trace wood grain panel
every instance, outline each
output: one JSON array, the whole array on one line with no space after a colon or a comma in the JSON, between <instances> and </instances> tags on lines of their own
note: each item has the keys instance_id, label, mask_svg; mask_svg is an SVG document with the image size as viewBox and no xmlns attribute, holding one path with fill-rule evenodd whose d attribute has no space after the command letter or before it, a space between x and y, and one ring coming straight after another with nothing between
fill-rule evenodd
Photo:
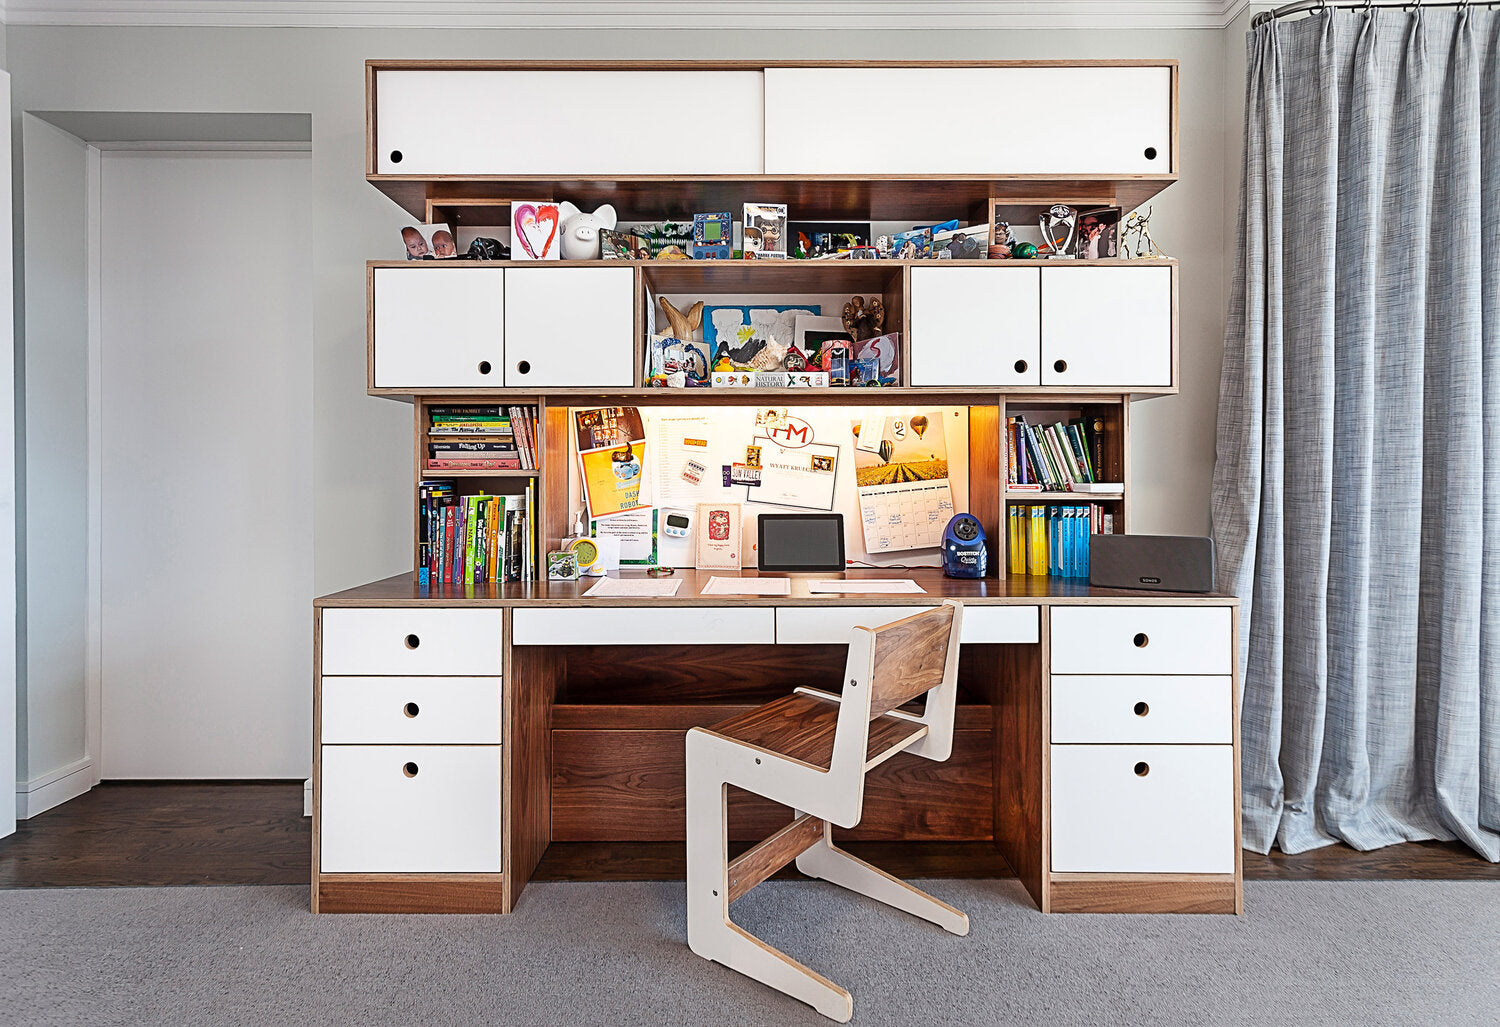
<instances>
[{"instance_id":1,"label":"wood grain panel","mask_svg":"<svg viewBox=\"0 0 1500 1027\"><path fill-rule=\"evenodd\" d=\"M480 875L450 878L429 875L391 876L360 875L323 875L318 883L318 911L322 913L416 913L449 914L499 913L504 911L504 892L502 875Z\"/></svg>"},{"instance_id":2,"label":"wood grain panel","mask_svg":"<svg viewBox=\"0 0 1500 1027\"><path fill-rule=\"evenodd\" d=\"M1047 642L1047 619L1043 620L1042 645L1000 645L992 706L994 713L994 834L1001 854L1045 912L1045 843L1046 819L1045 778L1046 732L1044 672L1042 655Z\"/></svg>"},{"instance_id":3,"label":"wood grain panel","mask_svg":"<svg viewBox=\"0 0 1500 1027\"><path fill-rule=\"evenodd\" d=\"M551 839L552 772L551 717L557 661L554 650L538 647L507 647L511 658L503 690L508 697L509 725L505 741L509 780L505 811L508 827L505 851L507 890L507 911L511 910Z\"/></svg>"},{"instance_id":4,"label":"wood grain panel","mask_svg":"<svg viewBox=\"0 0 1500 1027\"><path fill-rule=\"evenodd\" d=\"M819 819L803 815L731 861L728 868L728 900L733 902L786 866L822 839L824 822Z\"/></svg>"},{"instance_id":5,"label":"wood grain panel","mask_svg":"<svg viewBox=\"0 0 1500 1027\"><path fill-rule=\"evenodd\" d=\"M799 693L778 699L739 716L711 725L709 731L823 770L830 768L840 703ZM892 749L904 747L926 735L928 726L886 716L879 716L870 721L865 760L874 762Z\"/></svg>"},{"instance_id":6,"label":"wood grain panel","mask_svg":"<svg viewBox=\"0 0 1500 1027\"><path fill-rule=\"evenodd\" d=\"M988 551L989 577L1003 577L1006 569L1005 526L1002 522L1001 483L1006 473L1002 456L1001 412L999 406L970 406L969 411L969 498L968 511L978 519L990 541Z\"/></svg>"},{"instance_id":7,"label":"wood grain panel","mask_svg":"<svg viewBox=\"0 0 1500 1027\"><path fill-rule=\"evenodd\" d=\"M682 841L685 837L684 791L685 741L681 731L597 731L553 730L552 838L556 841ZM952 755L944 764L902 754L872 770L867 777L864 819L847 837L868 840L986 840L993 836L990 731L956 730ZM731 839L757 841L790 822L787 808L731 789L729 827Z\"/></svg>"},{"instance_id":8,"label":"wood grain panel","mask_svg":"<svg viewBox=\"0 0 1500 1027\"><path fill-rule=\"evenodd\" d=\"M1165 913L1232 914L1237 912L1237 890L1234 874L1207 876L1141 875L1135 879L1118 876L1096 875L1052 875L1050 882L1050 911L1057 913Z\"/></svg>"},{"instance_id":9,"label":"wood grain panel","mask_svg":"<svg viewBox=\"0 0 1500 1027\"><path fill-rule=\"evenodd\" d=\"M641 705L558 705L553 707L553 730L675 730L684 732L695 726L709 726L723 720L751 712L756 706L737 704L709 705L645 704ZM961 704L956 708L955 725L957 730L972 730L989 732L992 728L992 712L988 705ZM920 711L914 708L910 711L917 715Z\"/></svg>"}]
</instances>

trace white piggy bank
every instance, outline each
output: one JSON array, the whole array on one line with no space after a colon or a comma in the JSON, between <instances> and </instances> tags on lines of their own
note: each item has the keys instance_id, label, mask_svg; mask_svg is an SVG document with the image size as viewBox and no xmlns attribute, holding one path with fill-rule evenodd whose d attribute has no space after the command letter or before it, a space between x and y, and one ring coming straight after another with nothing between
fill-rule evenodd
<instances>
[{"instance_id":1,"label":"white piggy bank","mask_svg":"<svg viewBox=\"0 0 1500 1027\"><path fill-rule=\"evenodd\" d=\"M601 241L599 233L601 229L614 229L617 224L617 215L612 205L605 204L591 213L582 212L574 203L565 201L559 204L559 212L562 219L561 258L568 260L598 259L601 254Z\"/></svg>"}]
</instances>

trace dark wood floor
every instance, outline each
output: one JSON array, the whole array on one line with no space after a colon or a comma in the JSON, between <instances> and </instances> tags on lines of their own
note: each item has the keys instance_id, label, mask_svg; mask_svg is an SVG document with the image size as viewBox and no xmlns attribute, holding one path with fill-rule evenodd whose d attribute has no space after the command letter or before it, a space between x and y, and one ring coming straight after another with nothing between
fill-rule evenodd
<instances>
[{"instance_id":1,"label":"dark wood floor","mask_svg":"<svg viewBox=\"0 0 1500 1027\"><path fill-rule=\"evenodd\" d=\"M309 879L310 819L303 817L301 783L194 784L190 783L111 783L21 824L15 836L0 841L0 887L164 886L258 884L305 884ZM1488 863L1458 843L1427 842L1397 845L1366 854L1338 845L1295 856L1245 854L1245 878L1293 880L1424 879L1500 879L1500 865ZM681 879L684 855L680 844L562 843L551 845L536 874L538 880L603 879ZM992 846L984 843L919 844L867 843L848 847L901 877L997 877L1011 874Z\"/></svg>"}]
</instances>

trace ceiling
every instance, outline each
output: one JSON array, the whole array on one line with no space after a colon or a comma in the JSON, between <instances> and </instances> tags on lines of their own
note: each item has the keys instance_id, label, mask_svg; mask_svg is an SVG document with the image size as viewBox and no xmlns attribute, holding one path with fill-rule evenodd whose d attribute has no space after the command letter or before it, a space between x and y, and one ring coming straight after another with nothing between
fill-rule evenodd
<instances>
[{"instance_id":1,"label":"ceiling","mask_svg":"<svg viewBox=\"0 0 1500 1027\"><path fill-rule=\"evenodd\" d=\"M1250 0L655 0L551 0L545 3L510 0L0 0L0 19L10 25L331 27L624 29L811 30L877 29L948 31L981 29L1106 28L1224 28L1249 6Z\"/></svg>"}]
</instances>

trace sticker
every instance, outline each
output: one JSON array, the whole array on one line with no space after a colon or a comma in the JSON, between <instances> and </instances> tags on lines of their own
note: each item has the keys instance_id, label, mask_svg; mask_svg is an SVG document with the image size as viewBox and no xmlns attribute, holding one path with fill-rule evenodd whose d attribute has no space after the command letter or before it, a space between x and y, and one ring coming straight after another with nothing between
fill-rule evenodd
<instances>
[{"instance_id":1,"label":"sticker","mask_svg":"<svg viewBox=\"0 0 1500 1027\"><path fill-rule=\"evenodd\" d=\"M686 480L695 485L700 484L707 469L706 466L698 461L689 459L682 472L682 477Z\"/></svg>"},{"instance_id":2,"label":"sticker","mask_svg":"<svg viewBox=\"0 0 1500 1027\"><path fill-rule=\"evenodd\" d=\"M835 465L834 457L830 456L812 455L811 460L812 470L816 472L830 472L834 471Z\"/></svg>"},{"instance_id":3,"label":"sticker","mask_svg":"<svg viewBox=\"0 0 1500 1027\"><path fill-rule=\"evenodd\" d=\"M723 486L727 488L732 485L732 469L730 465L722 465L722 480Z\"/></svg>"},{"instance_id":4,"label":"sticker","mask_svg":"<svg viewBox=\"0 0 1500 1027\"><path fill-rule=\"evenodd\" d=\"M684 446L689 446L705 448L709 445L707 439L685 438L681 441Z\"/></svg>"},{"instance_id":5,"label":"sticker","mask_svg":"<svg viewBox=\"0 0 1500 1027\"><path fill-rule=\"evenodd\" d=\"M730 479L732 484L758 487L761 483L761 469L757 467L749 467L744 464L735 463L731 466Z\"/></svg>"},{"instance_id":6,"label":"sticker","mask_svg":"<svg viewBox=\"0 0 1500 1027\"><path fill-rule=\"evenodd\" d=\"M761 446L749 445L746 451L746 458L745 465L750 468L760 469L761 463Z\"/></svg>"}]
</instances>

